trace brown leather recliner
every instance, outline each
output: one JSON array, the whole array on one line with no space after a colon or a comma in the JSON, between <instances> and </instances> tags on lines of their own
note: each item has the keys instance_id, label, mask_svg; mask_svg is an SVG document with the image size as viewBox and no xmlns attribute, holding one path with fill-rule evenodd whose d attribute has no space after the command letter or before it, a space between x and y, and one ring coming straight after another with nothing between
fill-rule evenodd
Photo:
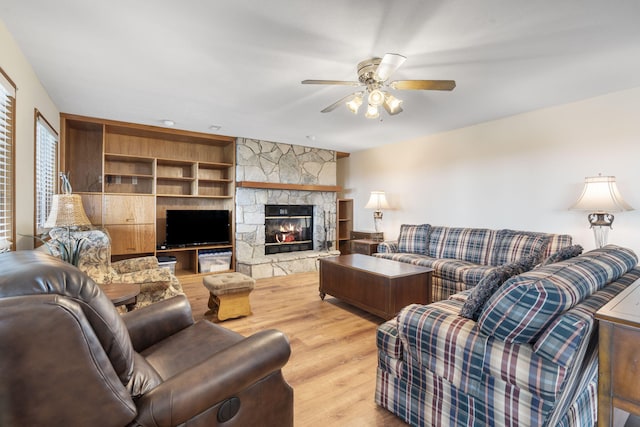
<instances>
[{"instance_id":1,"label":"brown leather recliner","mask_svg":"<svg viewBox=\"0 0 640 427\"><path fill-rule=\"evenodd\" d=\"M285 335L275 330L259 332L247 338L207 321L194 322L188 301L184 296L177 296L120 316L110 301L90 278L71 265L44 253L33 251L0 253L0 426L251 426L293 426L293 391L283 378L281 370L290 357L290 345Z\"/></svg>"}]
</instances>

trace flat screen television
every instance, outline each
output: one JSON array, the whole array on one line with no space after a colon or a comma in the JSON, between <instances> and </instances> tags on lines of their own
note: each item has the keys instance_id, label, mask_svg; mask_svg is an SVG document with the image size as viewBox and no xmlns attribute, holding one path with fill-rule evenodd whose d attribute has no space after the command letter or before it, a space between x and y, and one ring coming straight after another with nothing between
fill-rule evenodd
<instances>
[{"instance_id":1,"label":"flat screen television","mask_svg":"<svg viewBox=\"0 0 640 427\"><path fill-rule=\"evenodd\" d=\"M227 210L166 210L166 233L165 244L169 247L176 247L204 245L225 244L230 243L230 234L231 230L230 217L230 212Z\"/></svg>"}]
</instances>

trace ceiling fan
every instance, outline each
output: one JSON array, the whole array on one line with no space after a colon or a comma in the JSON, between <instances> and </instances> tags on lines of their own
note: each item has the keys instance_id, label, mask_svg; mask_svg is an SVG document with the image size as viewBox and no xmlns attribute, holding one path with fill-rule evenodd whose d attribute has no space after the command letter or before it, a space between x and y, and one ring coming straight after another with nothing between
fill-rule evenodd
<instances>
[{"instance_id":1,"label":"ceiling fan","mask_svg":"<svg viewBox=\"0 0 640 427\"><path fill-rule=\"evenodd\" d=\"M302 84L344 85L353 86L364 86L364 89L346 96L325 108L320 112L325 113L332 111L344 102L350 111L356 114L366 95L367 101L367 110L365 117L374 119L379 117L378 107L383 106L390 116L402 112L402 101L384 89L405 90L437 90L450 91L454 89L456 85L454 80L399 80L386 83L389 78L406 60L405 56L388 52L383 58L375 57L361 61L357 67L358 81L320 80L302 80Z\"/></svg>"}]
</instances>

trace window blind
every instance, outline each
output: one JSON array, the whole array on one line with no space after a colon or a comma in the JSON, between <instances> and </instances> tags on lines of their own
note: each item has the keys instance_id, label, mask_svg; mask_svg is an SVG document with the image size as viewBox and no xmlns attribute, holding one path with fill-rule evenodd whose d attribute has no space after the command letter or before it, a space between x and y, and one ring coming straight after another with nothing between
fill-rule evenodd
<instances>
[{"instance_id":1,"label":"window blind","mask_svg":"<svg viewBox=\"0 0 640 427\"><path fill-rule=\"evenodd\" d=\"M58 142L58 135L42 115L36 109L36 130L35 167L36 171L35 182L35 225L37 235L45 231L43 226L49 214L51 208L52 198L56 191L57 176L58 168L57 162Z\"/></svg>"},{"instance_id":2,"label":"window blind","mask_svg":"<svg viewBox=\"0 0 640 427\"><path fill-rule=\"evenodd\" d=\"M15 133L14 129L15 117L15 86L1 68L0 70L0 239L6 239L14 241L14 229L15 225L14 216L14 143Z\"/></svg>"}]
</instances>

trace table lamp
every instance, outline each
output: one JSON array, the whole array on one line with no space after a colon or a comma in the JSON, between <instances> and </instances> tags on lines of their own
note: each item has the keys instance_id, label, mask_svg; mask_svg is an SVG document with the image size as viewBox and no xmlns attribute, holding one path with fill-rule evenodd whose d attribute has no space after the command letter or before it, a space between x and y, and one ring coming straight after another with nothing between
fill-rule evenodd
<instances>
[{"instance_id":1,"label":"table lamp","mask_svg":"<svg viewBox=\"0 0 640 427\"><path fill-rule=\"evenodd\" d=\"M581 195L577 201L570 209L590 212L588 215L588 220L594 232L595 241L598 248L607 244L608 232L614 220L614 216L611 212L629 211L634 209L624 201L616 185L616 180L614 176L603 176L601 175L585 178L585 185Z\"/></svg>"},{"instance_id":2,"label":"table lamp","mask_svg":"<svg viewBox=\"0 0 640 427\"><path fill-rule=\"evenodd\" d=\"M382 220L383 214L381 209L390 209L385 196L385 192L381 191L372 191L369 199L365 207L367 209L374 209L373 215L374 219L374 225L376 233L381 231Z\"/></svg>"},{"instance_id":3,"label":"table lamp","mask_svg":"<svg viewBox=\"0 0 640 427\"><path fill-rule=\"evenodd\" d=\"M46 221L43 226L45 228L70 227L87 226L92 225L85 212L80 195L74 194L56 194L52 196L52 205L50 213Z\"/></svg>"}]
</instances>

